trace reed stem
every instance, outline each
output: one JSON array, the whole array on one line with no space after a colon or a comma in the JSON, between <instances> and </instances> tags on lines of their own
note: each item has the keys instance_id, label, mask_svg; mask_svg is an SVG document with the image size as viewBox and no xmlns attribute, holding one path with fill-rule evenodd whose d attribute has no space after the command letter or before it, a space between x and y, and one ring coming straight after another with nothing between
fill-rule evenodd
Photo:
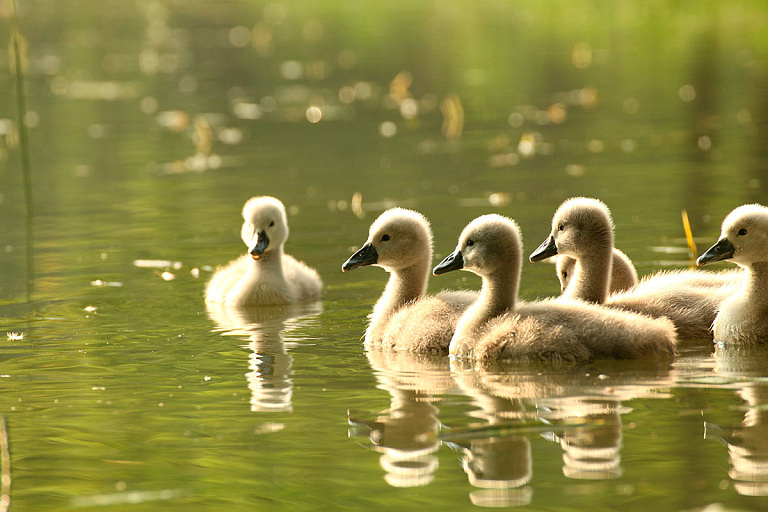
<instances>
[{"instance_id":1,"label":"reed stem","mask_svg":"<svg viewBox=\"0 0 768 512\"><path fill-rule=\"evenodd\" d=\"M11 479L11 462L8 433L6 423L4 417L0 416L0 512L8 512L10 505Z\"/></svg>"},{"instance_id":2,"label":"reed stem","mask_svg":"<svg viewBox=\"0 0 768 512\"><path fill-rule=\"evenodd\" d=\"M31 300L34 278L34 257L33 216L34 212L33 203L32 185L28 135L25 121L27 113L26 100L24 89L24 68L22 59L21 40L16 9L16 0L10 0L12 37L11 42L15 59L15 78L17 109L17 121L19 133L19 143L21 158L21 164L25 194L27 243L26 247L27 279L27 301Z\"/></svg>"}]
</instances>

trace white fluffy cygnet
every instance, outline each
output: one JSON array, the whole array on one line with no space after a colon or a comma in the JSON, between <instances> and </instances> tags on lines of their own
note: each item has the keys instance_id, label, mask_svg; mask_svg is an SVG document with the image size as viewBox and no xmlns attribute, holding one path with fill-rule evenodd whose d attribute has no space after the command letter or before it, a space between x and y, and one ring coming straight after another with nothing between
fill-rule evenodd
<instances>
[{"instance_id":1,"label":"white fluffy cygnet","mask_svg":"<svg viewBox=\"0 0 768 512\"><path fill-rule=\"evenodd\" d=\"M370 322L365 334L365 347L371 349L379 348L402 351L432 353L447 351L457 321L462 312L478 296L472 291L443 291L431 296L426 294L432 256L432 233L427 219L418 212L401 208L392 208L382 213L371 225L366 243L342 265L344 272L363 266L372 265L382 267L391 274L388 283L369 317Z\"/></svg>"},{"instance_id":2,"label":"white fluffy cygnet","mask_svg":"<svg viewBox=\"0 0 768 512\"><path fill-rule=\"evenodd\" d=\"M748 204L734 209L723 221L720 240L698 258L697 263L701 265L723 260L732 262L744 269L745 275L739 288L722 303L713 324L714 337L717 341L740 342L759 344L768 343L768 208L758 204Z\"/></svg>"},{"instance_id":3,"label":"white fluffy cygnet","mask_svg":"<svg viewBox=\"0 0 768 512\"><path fill-rule=\"evenodd\" d=\"M284 253L284 246L289 233L285 208L279 200L273 197L264 196L250 198L243 207L242 214L244 220L241 230L241 237L249 252L217 270L205 288L205 302L234 306L278 305L320 300L322 288L322 282L317 272L302 262Z\"/></svg>"}]
</instances>

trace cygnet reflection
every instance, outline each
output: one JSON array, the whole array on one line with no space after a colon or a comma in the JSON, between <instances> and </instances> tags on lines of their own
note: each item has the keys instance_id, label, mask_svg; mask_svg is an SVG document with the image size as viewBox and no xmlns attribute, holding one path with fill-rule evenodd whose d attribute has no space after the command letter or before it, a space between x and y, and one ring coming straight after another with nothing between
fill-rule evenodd
<instances>
[{"instance_id":1,"label":"cygnet reflection","mask_svg":"<svg viewBox=\"0 0 768 512\"><path fill-rule=\"evenodd\" d=\"M432 482L439 465L436 453L440 446L438 435L441 426L438 416L437 399L434 395L455 390L447 358L403 352L371 350L366 353L377 380L377 387L390 393L391 407L378 413L375 418L364 419L365 413L350 412L349 421L352 426L350 436L368 436L373 450L381 453L380 463L385 472L384 479L392 487L413 487L427 485Z\"/></svg>"},{"instance_id":2,"label":"cygnet reflection","mask_svg":"<svg viewBox=\"0 0 768 512\"><path fill-rule=\"evenodd\" d=\"M728 474L734 483L735 490L740 494L748 496L768 496L768 386L765 381L768 364L768 347L720 346L715 353L716 373L733 380L732 386L736 388L736 393L745 403L746 412L741 424L727 425L705 422L705 438L720 440L727 446L731 468Z\"/></svg>"},{"instance_id":3,"label":"cygnet reflection","mask_svg":"<svg viewBox=\"0 0 768 512\"><path fill-rule=\"evenodd\" d=\"M551 433L551 439L558 442L564 451L563 458L563 473L566 477L576 479L601 480L618 478L623 474L620 455L623 441L621 415L630 412L630 408L625 407L618 401L579 397L569 400L563 411L569 419L575 417L583 420L583 425L565 429L560 433ZM550 407L545 416L555 417L559 411L557 407Z\"/></svg>"},{"instance_id":4,"label":"cygnet reflection","mask_svg":"<svg viewBox=\"0 0 768 512\"><path fill-rule=\"evenodd\" d=\"M662 390L670 388L674 383L669 364L652 361L605 361L581 366L541 364L474 365L471 361L404 352L369 350L367 355L379 388L389 393L391 407L381 412L349 411L350 436L367 438L369 448L379 453L385 481L395 487L410 487L427 485L434 481L439 466L437 452L443 444L461 455L461 464L473 489L469 493L470 501L477 506L508 507L531 504L533 496L535 441L544 442L541 438L559 443L563 450L563 472L566 477L576 479L611 479L621 476L622 416L632 410L623 403L636 398L670 398ZM470 405L465 417L445 416L439 404Z\"/></svg>"},{"instance_id":5,"label":"cygnet reflection","mask_svg":"<svg viewBox=\"0 0 768 512\"><path fill-rule=\"evenodd\" d=\"M469 443L470 450L482 446L481 455L488 460L488 449L496 449L503 445L488 442L500 434L519 446L516 451L497 452L494 456L507 458L505 469L518 468L517 479L499 473L495 485L523 486L532 478L530 447L525 448L530 433L538 432L545 439L559 443L563 450L563 475L575 479L611 479L621 477L622 421L621 416L633 410L623 405L624 401L641 397L667 397L657 389L671 385L670 370L665 366L650 362L628 365L624 362L606 362L595 365L559 368L511 365L489 369L480 369L454 361L454 378L465 393L473 398L479 410L472 415L486 419L487 424L476 427L478 439ZM516 494L518 499L531 491L523 491ZM487 441L482 445L477 440Z\"/></svg>"},{"instance_id":6,"label":"cygnet reflection","mask_svg":"<svg viewBox=\"0 0 768 512\"><path fill-rule=\"evenodd\" d=\"M532 464L531 443L525 431L528 422L535 414L535 410L528 407L523 400L509 399L487 393L475 372L457 372L455 378L463 393L471 397L477 409L468 414L481 421L456 430L455 434L447 433L443 437L453 448L464 454L462 465L470 484L478 489L469 492L471 502L477 506L492 507L510 507L530 504L534 490L529 486L532 476Z\"/></svg>"},{"instance_id":7,"label":"cygnet reflection","mask_svg":"<svg viewBox=\"0 0 768 512\"><path fill-rule=\"evenodd\" d=\"M207 304L208 316L218 325L215 330L225 336L237 336L248 343L242 346L251 350L248 359L248 371L245 375L251 394L250 402L252 411L263 412L283 412L292 410L293 376L292 364L293 359L288 350L293 343L299 342L304 338L294 335L295 330L309 326L323 310L320 302L307 304L295 304L284 306L268 306L256 308L251 308Z\"/></svg>"}]
</instances>

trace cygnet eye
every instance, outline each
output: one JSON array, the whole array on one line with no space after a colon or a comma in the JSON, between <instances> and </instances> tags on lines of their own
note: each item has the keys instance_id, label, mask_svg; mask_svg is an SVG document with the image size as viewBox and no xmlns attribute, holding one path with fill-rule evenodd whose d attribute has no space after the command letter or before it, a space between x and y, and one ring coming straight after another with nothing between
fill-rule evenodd
<instances>
[{"instance_id":1,"label":"cygnet eye","mask_svg":"<svg viewBox=\"0 0 768 512\"><path fill-rule=\"evenodd\" d=\"M568 272L567 271L563 271L562 273L562 277L565 278L569 277L568 276Z\"/></svg>"},{"instance_id":2,"label":"cygnet eye","mask_svg":"<svg viewBox=\"0 0 768 512\"><path fill-rule=\"evenodd\" d=\"M385 242L390 240L390 235L386 234L384 234L381 238L382 241L386 241Z\"/></svg>"},{"instance_id":3,"label":"cygnet eye","mask_svg":"<svg viewBox=\"0 0 768 512\"><path fill-rule=\"evenodd\" d=\"M273 219L271 222L270 220L269 227L273 227L275 223Z\"/></svg>"},{"instance_id":4,"label":"cygnet eye","mask_svg":"<svg viewBox=\"0 0 768 512\"><path fill-rule=\"evenodd\" d=\"M563 231L564 229L564 224L559 224L558 227L558 231Z\"/></svg>"},{"instance_id":5,"label":"cygnet eye","mask_svg":"<svg viewBox=\"0 0 768 512\"><path fill-rule=\"evenodd\" d=\"M745 235L747 234L747 230L744 228L740 228L737 234L737 235L742 236L740 235Z\"/></svg>"},{"instance_id":6,"label":"cygnet eye","mask_svg":"<svg viewBox=\"0 0 768 512\"><path fill-rule=\"evenodd\" d=\"M474 241L470 239L470 240L467 241L466 245L468 246L472 246L474 245Z\"/></svg>"}]
</instances>

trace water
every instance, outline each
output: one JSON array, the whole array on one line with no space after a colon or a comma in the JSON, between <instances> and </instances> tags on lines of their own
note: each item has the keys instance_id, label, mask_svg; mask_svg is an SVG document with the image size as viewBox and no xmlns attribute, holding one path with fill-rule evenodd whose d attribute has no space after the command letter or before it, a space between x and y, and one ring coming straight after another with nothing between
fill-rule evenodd
<instances>
[{"instance_id":1,"label":"water","mask_svg":"<svg viewBox=\"0 0 768 512\"><path fill-rule=\"evenodd\" d=\"M522 506L530 510L701 509L764 510L768 505L766 402L768 356L762 350L715 350L710 343L685 341L677 360L667 363L598 363L582 366L503 366L481 371L437 359L364 352L360 341L366 316L385 283L386 273L373 267L342 274L339 266L365 239L369 223L388 205L417 208L434 223L436 262L452 250L462 226L481 213L500 212L520 222L528 252L545 239L553 211L573 194L600 197L612 208L619 246L633 258L641 274L689 264L679 213L686 208L701 252L716 239L721 219L738 204L765 200L766 172L768 17L759 2L618 4L583 1L525 5L491 2L353 4L329 1L311 3L104 1L78 4L36 0L20 3L20 28L28 43L27 102L34 190L33 275L26 264L28 234L11 75L0 65L0 121L0 332L9 332L0 344L0 406L9 442L12 510L394 510L468 510L480 506ZM324 301L311 307L262 309L247 315L205 310L201 292L213 268L241 254L239 211L246 198L263 194L279 196L290 210L287 251L318 269L325 282ZM552 265L525 265L520 297L530 299L558 293ZM473 275L458 273L432 279L430 289L480 286ZM0 39L9 40L8 8L0 4Z\"/></svg>"}]
</instances>

